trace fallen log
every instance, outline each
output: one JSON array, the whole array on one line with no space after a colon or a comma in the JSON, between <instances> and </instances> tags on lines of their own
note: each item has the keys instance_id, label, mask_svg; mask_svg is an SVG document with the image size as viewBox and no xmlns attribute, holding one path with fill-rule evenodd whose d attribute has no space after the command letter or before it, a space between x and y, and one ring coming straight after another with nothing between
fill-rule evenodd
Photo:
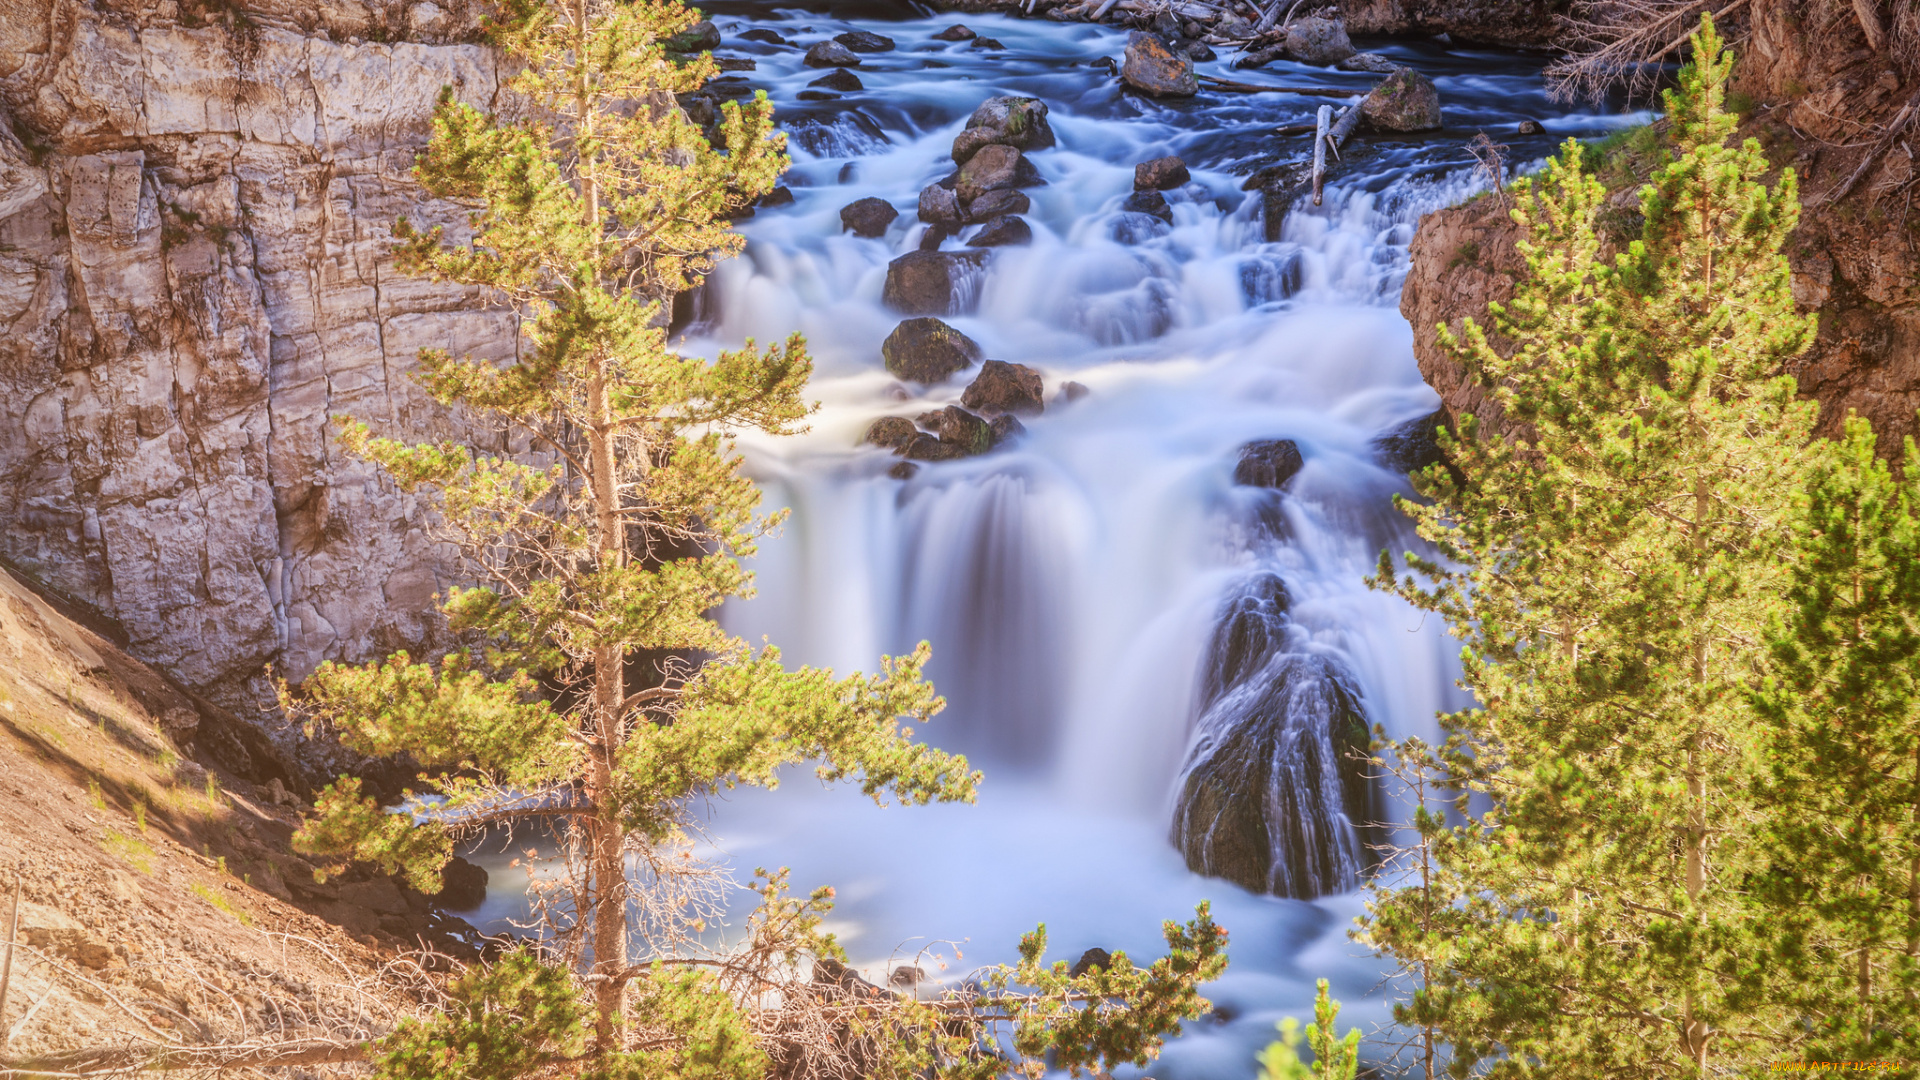
<instances>
[{"instance_id":1,"label":"fallen log","mask_svg":"<svg viewBox=\"0 0 1920 1080\"><path fill-rule=\"evenodd\" d=\"M1206 75L1196 75L1197 80L1203 85L1215 89L1231 92L1260 93L1288 93L1309 96L1348 98L1364 96L1365 91L1310 87L1293 87L1239 82Z\"/></svg>"},{"instance_id":2,"label":"fallen log","mask_svg":"<svg viewBox=\"0 0 1920 1080\"><path fill-rule=\"evenodd\" d=\"M1312 171L1311 179L1313 194L1313 204L1317 206L1321 205L1327 141L1327 134L1331 121L1332 107L1328 105L1321 105L1317 112Z\"/></svg>"}]
</instances>

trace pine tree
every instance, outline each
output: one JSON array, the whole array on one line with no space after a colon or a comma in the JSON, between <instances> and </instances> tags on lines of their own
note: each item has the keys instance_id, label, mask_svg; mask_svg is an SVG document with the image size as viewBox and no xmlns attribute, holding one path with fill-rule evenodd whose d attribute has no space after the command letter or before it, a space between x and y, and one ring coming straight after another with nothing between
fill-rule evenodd
<instances>
[{"instance_id":1,"label":"pine tree","mask_svg":"<svg viewBox=\"0 0 1920 1080\"><path fill-rule=\"evenodd\" d=\"M425 769L410 814L384 810L349 776L326 788L298 839L307 851L364 859L434 892L457 828L541 818L558 824L579 876L565 941L592 964L594 1042L603 1056L619 1045L629 985L652 970L630 960L629 922L644 912L653 946L672 946L697 926L672 889L685 860L674 858L690 797L739 783L773 786L780 765L819 758L823 780L855 779L866 794L909 802L972 799L977 779L963 760L911 741L911 726L942 706L921 675L928 649L887 661L877 677L785 669L772 648L754 654L705 616L724 599L749 595L752 581L740 564L780 515L756 516L758 493L729 447L728 431L797 432L809 410L801 395L812 366L800 340L724 353L711 364L667 348L664 305L742 243L725 217L768 189L787 162L764 95L722 108L718 150L673 102L716 74L711 56L671 57L661 45L698 17L673 1L509 0L489 31L522 66L507 84L513 107L493 116L443 96L415 175L430 193L472 206L470 239L396 227L402 267L439 280L483 287L522 316L518 359L502 366L425 350L417 378L438 402L499 426L529 452L492 457L451 442L407 445L349 425L342 442L383 467L403 490L436 492L445 524L466 555L473 585L449 590L442 609L470 646L429 664L400 652L370 666L323 665L289 701L365 755L406 754ZM637 854L660 898L630 887L624 861ZM699 658L667 664L659 686L637 656Z\"/></svg>"},{"instance_id":2,"label":"pine tree","mask_svg":"<svg viewBox=\"0 0 1920 1080\"><path fill-rule=\"evenodd\" d=\"M1758 762L1747 690L1757 642L1777 597L1779 545L1814 417L1781 370L1812 342L1813 320L1795 314L1780 246L1798 219L1792 172L1765 187L1771 168L1756 142L1726 146L1736 121L1722 105L1731 63L1710 19L1703 19L1678 87L1665 96L1672 153L1641 192L1642 236L1608 264L1593 222L1606 192L1583 170L1583 149L1572 142L1542 176L1513 188L1529 271L1510 304L1491 306L1492 329L1512 346L1504 357L1474 322L1442 342L1524 433L1483 439L1469 417L1441 441L1460 477L1433 468L1418 483L1430 503L1403 503L1438 557L1405 556L1412 573L1398 580L1386 554L1374 583L1444 617L1463 642L1464 683L1481 707L1449 716L1445 759L1467 820L1433 841L1450 907L1445 950L1412 930L1426 900L1420 890L1384 890L1366 927L1373 943L1404 961L1440 958L1432 996L1456 1076L1481 1067L1491 1076L1690 1076L1762 1058L1785 1013L1760 1013L1748 992L1754 949L1745 884L1758 864L1749 811Z\"/></svg>"},{"instance_id":3,"label":"pine tree","mask_svg":"<svg viewBox=\"0 0 1920 1080\"><path fill-rule=\"evenodd\" d=\"M1907 439L1903 481L1876 454L1875 436L1865 420L1849 417L1842 439L1817 447L1795 536L1786 611L1769 634L1769 676L1756 692L1768 765L1759 785L1767 869L1757 877L1756 912L1772 940L1766 969L1779 977L1755 987L1757 996L1778 985L1787 1005L1812 1022L1800 1057L1807 1060L1920 1060L1920 785L1920 485L1920 454Z\"/></svg>"}]
</instances>

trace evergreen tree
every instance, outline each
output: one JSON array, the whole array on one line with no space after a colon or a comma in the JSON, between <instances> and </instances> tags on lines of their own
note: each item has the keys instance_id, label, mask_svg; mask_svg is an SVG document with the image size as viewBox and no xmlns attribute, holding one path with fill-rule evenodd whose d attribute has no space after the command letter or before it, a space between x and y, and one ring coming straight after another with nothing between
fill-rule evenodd
<instances>
[{"instance_id":1,"label":"evergreen tree","mask_svg":"<svg viewBox=\"0 0 1920 1080\"><path fill-rule=\"evenodd\" d=\"M1375 583L1443 616L1463 642L1464 681L1481 707L1450 716L1444 754L1466 821L1432 840L1450 906L1443 939L1413 931L1431 898L1424 890L1385 890L1376 900L1366 933L1403 963L1434 960L1432 1003L1457 1076L1691 1076L1764 1059L1789 1018L1749 995L1755 951L1745 889L1759 862L1751 827L1756 732L1746 696L1755 650L1778 593L1780 543L1814 416L1781 368L1812 342L1813 320L1795 314L1781 245L1798 218L1793 174L1765 187L1770 167L1757 143L1726 146L1736 121L1722 102L1731 63L1710 20L1704 18L1677 89L1665 95L1672 154L1641 192L1642 236L1608 264L1593 221L1606 193L1583 169L1583 149L1572 142L1542 176L1514 187L1529 273L1510 303L1491 307L1492 329L1512 347L1504 357L1475 322L1442 342L1524 433L1483 439L1469 417L1441 441L1460 477L1431 468L1417 484L1430 503L1402 503L1439 557L1405 556L1413 572L1400 579L1385 553Z\"/></svg>"},{"instance_id":2,"label":"evergreen tree","mask_svg":"<svg viewBox=\"0 0 1920 1080\"><path fill-rule=\"evenodd\" d=\"M698 17L673 1L509 0L490 32L522 66L508 82L513 109L491 116L444 96L415 174L430 193L472 206L470 239L397 226L402 267L441 280L484 287L522 316L519 358L503 366L424 350L418 378L437 401L496 424L529 450L517 457L483 455L450 441L410 446L349 425L344 444L383 466L403 490L437 492L445 522L466 553L475 585L449 590L442 610L473 646L432 665L399 653L368 666L322 665L291 704L333 728L347 747L371 755L407 754L431 771L416 790L438 806L411 815L383 810L348 776L326 788L297 840L309 851L367 860L434 892L456 828L541 818L558 823L578 876L567 939L592 965L594 1043L603 1054L617 1045L628 985L652 969L630 963L629 922L644 911L654 946L673 945L698 926L672 887L684 861L673 857L690 797L739 783L773 786L780 765L819 758L822 779L855 778L867 794L910 802L972 799L977 779L963 760L911 741L911 721L926 721L942 704L921 676L928 649L887 661L877 677L784 668L775 649L753 653L704 616L725 599L751 593L741 561L780 516L756 517L757 489L739 471L727 431L797 432L809 409L800 396L811 369L802 341L727 352L710 364L667 348L664 305L742 243L724 217L768 189L787 161L765 97L722 107L719 151L673 102L716 74L712 57L674 58L661 45ZM661 686L634 658L643 652L704 660L668 666ZM664 899L630 889L625 861L635 855Z\"/></svg>"},{"instance_id":3,"label":"evergreen tree","mask_svg":"<svg viewBox=\"0 0 1920 1080\"><path fill-rule=\"evenodd\" d=\"M1770 674L1754 696L1764 727L1768 768L1760 783L1766 872L1758 876L1756 913L1772 939L1768 966L1789 1007L1813 1022L1801 1057L1808 1060L1920 1060L1920 768L1920 489L1920 455L1907 439L1903 482L1875 454L1875 437L1865 420L1850 417L1841 440L1820 444L1808 477L1801 519L1794 530L1787 610L1769 634Z\"/></svg>"}]
</instances>

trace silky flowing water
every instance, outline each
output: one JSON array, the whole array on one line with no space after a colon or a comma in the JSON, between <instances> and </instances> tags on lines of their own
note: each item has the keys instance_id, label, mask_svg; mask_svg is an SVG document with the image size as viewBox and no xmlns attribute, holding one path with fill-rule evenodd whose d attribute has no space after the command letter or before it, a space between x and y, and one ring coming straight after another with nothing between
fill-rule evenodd
<instances>
[{"instance_id":1,"label":"silky flowing water","mask_svg":"<svg viewBox=\"0 0 1920 1080\"><path fill-rule=\"evenodd\" d=\"M805 437L741 440L753 476L793 517L755 562L760 596L720 613L732 632L780 645L787 662L854 671L930 640L933 679L950 704L923 737L966 754L986 775L977 806L881 807L795 768L776 792L732 792L709 804L709 851L740 870L790 865L796 890L835 886L834 931L869 979L914 962L942 981L1014 956L1020 934L1045 921L1054 958L1122 948L1143 962L1162 953L1161 920L1187 918L1203 898L1232 935L1229 972L1207 991L1219 1011L1169 1045L1152 1076L1245 1078L1280 1016L1310 1017L1315 978L1326 977L1378 1061L1388 1052L1388 965L1347 936L1364 903L1365 852L1348 819L1325 811L1329 779L1278 759L1268 796L1311 850L1288 885L1317 899L1281 899L1191 872L1169 838L1182 763L1208 731L1302 698L1346 701L1394 735L1434 735L1436 711L1461 707L1451 641L1437 622L1361 584L1383 546L1403 551L1414 539L1389 500L1406 482L1376 463L1373 437L1438 405L1419 377L1397 302L1418 217L1481 189L1463 145L1479 129L1511 145L1509 160L1539 159L1568 134L1589 137L1642 118L1569 113L1547 101L1534 59L1426 43L1371 46L1434 77L1444 100L1444 132L1358 139L1320 207L1299 203L1267 243L1259 194L1240 191L1246 173L1308 153L1309 136L1277 137L1275 127L1310 121L1322 97L1212 92L1174 103L1133 96L1094 61L1123 53L1124 30L976 15L899 20L715 4L725 55L756 60L739 78L770 92L791 142L793 202L746 220L747 254L720 267L692 309L683 347L699 354L803 332L818 366L810 394L823 404ZM1009 93L1044 99L1060 145L1029 155L1048 183L1031 191L1032 246L996 249L965 314L946 319L998 358L1042 371L1049 404L1016 445L893 479L889 452L858 443L875 417L918 414L957 401L971 373L930 389L898 382L883 369L879 344L901 319L880 304L887 261L918 247L917 192L951 171L950 142L982 100ZM798 98L821 71L801 66L804 46L855 27L893 37L897 51L862 55L862 90L825 102ZM1173 225L1119 212L1138 161L1178 153L1195 179L1172 193ZM1231 483L1239 446L1270 437L1295 440L1306 461L1285 495ZM1198 70L1244 81L1363 90L1378 77L1281 63L1241 73L1224 56ZM1208 645L1235 610L1268 645L1237 691ZM471 919L501 931L523 907L524 875L495 853L490 902ZM842 233L840 207L876 195L904 211L882 240ZM1005 46L992 51L932 37L958 20ZM798 47L741 41L750 26L771 28ZM1511 137L1521 119L1541 120L1546 136ZM1056 395L1068 379L1091 391L1070 404ZM1316 754L1307 724L1295 759ZM1292 678L1290 696L1259 689Z\"/></svg>"}]
</instances>

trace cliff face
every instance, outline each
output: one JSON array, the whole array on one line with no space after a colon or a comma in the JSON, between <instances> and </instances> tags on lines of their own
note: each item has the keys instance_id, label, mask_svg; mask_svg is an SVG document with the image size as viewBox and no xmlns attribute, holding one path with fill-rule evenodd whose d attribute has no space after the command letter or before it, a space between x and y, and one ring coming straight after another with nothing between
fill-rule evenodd
<instances>
[{"instance_id":1,"label":"cliff face","mask_svg":"<svg viewBox=\"0 0 1920 1080\"><path fill-rule=\"evenodd\" d=\"M1878 50L1871 46L1852 5L1814 0L1758 0L1752 17L1727 36L1740 41L1735 87L1757 103L1740 134L1760 140L1775 166L1793 168L1800 181L1802 219L1787 248L1795 298L1801 310L1819 313L1818 341L1790 367L1803 394L1822 402L1821 434L1835 434L1849 410L1868 418L1881 434L1882 452L1897 453L1902 436L1920 433L1914 418L1920 406L1920 217L1910 213L1915 165L1898 141L1880 136L1903 118L1902 105L1920 95L1920 79L1909 71L1888 24ZM1454 416L1471 411L1498 430L1503 423L1437 346L1435 324L1457 325L1467 315L1485 323L1485 303L1508 299L1522 264L1513 246L1520 233L1497 201L1486 198L1427 216L1416 233L1401 309L1413 326L1420 370ZM1614 193L1615 211L1631 216L1639 206L1631 182Z\"/></svg>"},{"instance_id":2,"label":"cliff face","mask_svg":"<svg viewBox=\"0 0 1920 1080\"><path fill-rule=\"evenodd\" d=\"M326 657L358 658L433 637L423 612L445 579L421 506L331 445L332 421L347 414L399 435L495 439L459 427L404 377L422 345L494 357L515 347L511 312L476 310L466 292L398 276L386 251L396 216L461 229L459 209L426 201L406 177L440 87L481 106L493 99L500 76L491 51L471 42L472 18L426 2L386 9L352 2L233 8L160 0L0 0L0 386L0 555L122 624L133 653L236 712L268 712L264 664L298 680Z\"/></svg>"}]
</instances>

